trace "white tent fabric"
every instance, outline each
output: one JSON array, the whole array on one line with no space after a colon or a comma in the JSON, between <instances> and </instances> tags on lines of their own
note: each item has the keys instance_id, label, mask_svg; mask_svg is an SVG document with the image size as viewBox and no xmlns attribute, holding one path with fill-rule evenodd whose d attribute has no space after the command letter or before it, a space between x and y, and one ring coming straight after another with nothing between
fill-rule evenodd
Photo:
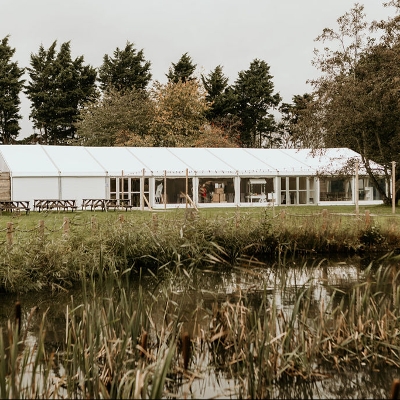
<instances>
[{"instance_id":1,"label":"white tent fabric","mask_svg":"<svg viewBox=\"0 0 400 400\"><path fill-rule=\"evenodd\" d=\"M0 145L0 170L11 173L13 177L22 176L79 176L83 177L98 176L117 176L126 175L141 176L144 172L145 176L161 176L165 173L170 176L184 176L187 169L190 176L240 175L245 176L313 175L323 170L329 170L333 172L342 167L347 159L360 156L349 149L329 149L322 155L311 156L310 150L280 149L211 148L156 148L134 147L99 147L35 145Z\"/></svg>"}]
</instances>

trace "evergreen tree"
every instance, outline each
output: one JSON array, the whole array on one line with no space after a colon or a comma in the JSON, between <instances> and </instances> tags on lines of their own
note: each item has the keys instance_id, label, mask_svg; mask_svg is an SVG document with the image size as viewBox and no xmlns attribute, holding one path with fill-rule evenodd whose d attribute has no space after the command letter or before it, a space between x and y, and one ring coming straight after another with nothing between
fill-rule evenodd
<instances>
[{"instance_id":1,"label":"evergreen tree","mask_svg":"<svg viewBox=\"0 0 400 400\"><path fill-rule=\"evenodd\" d=\"M298 127L303 117L303 113L305 113L310 103L312 102L313 98L311 94L306 93L303 95L294 95L292 99L292 103L282 103L279 108L282 118L277 127L280 135L285 143L284 148L294 147L302 147L303 143L299 140L295 140L297 127Z\"/></svg>"},{"instance_id":2,"label":"evergreen tree","mask_svg":"<svg viewBox=\"0 0 400 400\"><path fill-rule=\"evenodd\" d=\"M207 91L206 100L212 103L217 98L223 94L228 85L228 78L224 75L222 70L222 66L218 65L214 70L209 73L206 77L203 74L201 77L204 87Z\"/></svg>"},{"instance_id":3,"label":"evergreen tree","mask_svg":"<svg viewBox=\"0 0 400 400\"><path fill-rule=\"evenodd\" d=\"M169 81L173 83L184 82L189 81L194 79L193 74L196 68L196 64L194 64L191 58L188 53L184 53L176 64L172 62L172 67L169 68L169 72L166 75Z\"/></svg>"},{"instance_id":4,"label":"evergreen tree","mask_svg":"<svg viewBox=\"0 0 400 400\"><path fill-rule=\"evenodd\" d=\"M96 72L94 68L88 65L84 65L84 56L79 57L74 60L71 59L70 43L66 42L61 45L60 50L57 55L55 41L47 51L41 44L38 54L31 54L31 65L28 69L30 80L25 88L25 92L32 103L30 117L34 123L34 127L40 130L42 143L62 144L71 142L75 137L76 129L75 125L79 119L80 112L86 104L94 100L97 94L95 83L96 79Z\"/></svg>"},{"instance_id":5,"label":"evergreen tree","mask_svg":"<svg viewBox=\"0 0 400 400\"><path fill-rule=\"evenodd\" d=\"M223 73L222 68L219 64L217 67L206 76L202 75L201 77L203 85L207 93L206 95L206 99L210 104L210 108L207 113L207 119L211 121L218 117L223 117L226 113L227 99L225 95L225 92L228 86L228 79Z\"/></svg>"},{"instance_id":6,"label":"evergreen tree","mask_svg":"<svg viewBox=\"0 0 400 400\"><path fill-rule=\"evenodd\" d=\"M276 130L275 121L273 115L269 113L270 108L277 107L281 100L279 93L273 94L274 88L272 77L269 72L270 68L268 64L261 60L255 59L250 65L248 70L239 72L239 75L233 87L233 93L236 98L235 113L241 120L241 126L240 128L242 145L246 147L262 147L265 141L271 138L272 133Z\"/></svg>"},{"instance_id":7,"label":"evergreen tree","mask_svg":"<svg viewBox=\"0 0 400 400\"><path fill-rule=\"evenodd\" d=\"M101 84L101 90L106 91L112 89L119 91L122 91L134 89L142 89L144 90L150 81L152 76L150 72L151 63L144 60L143 50L137 51L134 47L133 43L127 42L125 49L121 50L118 47L114 52L114 57L111 57L106 54L103 59L103 63L99 70L99 80Z\"/></svg>"},{"instance_id":8,"label":"evergreen tree","mask_svg":"<svg viewBox=\"0 0 400 400\"><path fill-rule=\"evenodd\" d=\"M201 76L202 82L206 92L206 97L209 107L205 115L210 124L213 132L220 132L224 138L230 141L230 143L236 146L240 143L240 137L239 128L241 124L240 118L236 116L234 112L237 99L232 88L228 84L228 78L223 74L222 67L219 65L206 76Z\"/></svg>"},{"instance_id":9,"label":"evergreen tree","mask_svg":"<svg viewBox=\"0 0 400 400\"><path fill-rule=\"evenodd\" d=\"M17 62L12 62L11 60L15 52L16 51L9 46L8 41L9 37L7 35L0 43L0 139L2 143L7 144L12 142L18 135L20 129L18 121L22 117L19 115L20 107L20 102L19 95L23 87L24 81L20 79L24 73L24 69L19 68Z\"/></svg>"}]
</instances>

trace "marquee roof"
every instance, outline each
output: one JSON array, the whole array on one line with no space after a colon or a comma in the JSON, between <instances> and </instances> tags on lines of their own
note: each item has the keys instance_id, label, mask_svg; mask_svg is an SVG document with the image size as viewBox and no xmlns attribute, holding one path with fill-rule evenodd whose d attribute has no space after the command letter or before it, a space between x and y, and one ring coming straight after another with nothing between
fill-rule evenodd
<instances>
[{"instance_id":1,"label":"marquee roof","mask_svg":"<svg viewBox=\"0 0 400 400\"><path fill-rule=\"evenodd\" d=\"M165 173L169 176L184 176L187 170L189 176L239 175L243 176L284 175L313 175L328 168L333 172L341 167L349 158L360 157L357 153L345 148L337 149L327 149L322 156L311 156L310 150L282 149L215 148L189 148L101 147L35 145L0 145L0 170L11 173L13 177L22 176L119 176L124 175L143 176L161 176Z\"/></svg>"}]
</instances>

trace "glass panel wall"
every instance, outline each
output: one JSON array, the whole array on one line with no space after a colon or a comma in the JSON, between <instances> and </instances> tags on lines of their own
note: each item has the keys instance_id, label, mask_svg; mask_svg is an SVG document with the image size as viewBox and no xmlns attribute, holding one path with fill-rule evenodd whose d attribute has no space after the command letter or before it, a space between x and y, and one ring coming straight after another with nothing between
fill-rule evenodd
<instances>
[{"instance_id":1,"label":"glass panel wall","mask_svg":"<svg viewBox=\"0 0 400 400\"><path fill-rule=\"evenodd\" d=\"M316 178L312 177L309 177L308 179L309 191L309 199L308 204L314 204L316 201Z\"/></svg>"},{"instance_id":2,"label":"glass panel wall","mask_svg":"<svg viewBox=\"0 0 400 400\"><path fill-rule=\"evenodd\" d=\"M234 203L235 199L234 181L233 178L199 178L199 188L197 198L198 203Z\"/></svg>"},{"instance_id":3,"label":"glass panel wall","mask_svg":"<svg viewBox=\"0 0 400 400\"><path fill-rule=\"evenodd\" d=\"M272 200L273 196L274 190L273 178L268 178L253 177L249 178L240 178L240 202L245 203L266 202Z\"/></svg>"},{"instance_id":4,"label":"glass panel wall","mask_svg":"<svg viewBox=\"0 0 400 400\"><path fill-rule=\"evenodd\" d=\"M131 194L130 192L131 200L131 204L135 207L140 207L140 184L141 178L132 178L130 179L131 185ZM148 201L149 198L149 190L148 192L149 185L148 178L145 178L145 185L144 194L146 197Z\"/></svg>"},{"instance_id":5,"label":"glass panel wall","mask_svg":"<svg viewBox=\"0 0 400 400\"><path fill-rule=\"evenodd\" d=\"M371 184L369 177L363 177L359 178L359 200L382 200L382 197L378 190ZM383 179L378 179L379 184L382 189L386 188L385 187L385 180Z\"/></svg>"},{"instance_id":6,"label":"glass panel wall","mask_svg":"<svg viewBox=\"0 0 400 400\"><path fill-rule=\"evenodd\" d=\"M123 177L125 178L119 178L119 199L121 199L126 200L130 198L129 178Z\"/></svg>"},{"instance_id":7,"label":"glass panel wall","mask_svg":"<svg viewBox=\"0 0 400 400\"><path fill-rule=\"evenodd\" d=\"M135 207L140 207L140 183L142 178L119 177L121 178L110 178L110 199L130 200L131 205ZM144 178L144 195L149 202L149 178Z\"/></svg>"},{"instance_id":8,"label":"glass panel wall","mask_svg":"<svg viewBox=\"0 0 400 400\"><path fill-rule=\"evenodd\" d=\"M280 177L280 204L314 204L315 188L315 182L314 178L310 177Z\"/></svg>"},{"instance_id":9,"label":"glass panel wall","mask_svg":"<svg viewBox=\"0 0 400 400\"><path fill-rule=\"evenodd\" d=\"M308 178L306 177L298 177L298 204L306 204L308 203L307 188L307 182Z\"/></svg>"},{"instance_id":10,"label":"glass panel wall","mask_svg":"<svg viewBox=\"0 0 400 400\"><path fill-rule=\"evenodd\" d=\"M382 200L383 198L379 191L374 187L373 188L373 200ZM380 178L382 179L378 179L378 182L379 186L385 194L387 192L385 189L386 187L386 183L384 178Z\"/></svg>"},{"instance_id":11,"label":"glass panel wall","mask_svg":"<svg viewBox=\"0 0 400 400\"><path fill-rule=\"evenodd\" d=\"M164 204L164 200L166 204L185 204L186 202L185 191L186 193L186 178L166 178L164 181L164 178L156 178L154 188L154 198L155 204ZM193 190L192 177L188 181L188 194L192 200L193 198Z\"/></svg>"},{"instance_id":12,"label":"glass panel wall","mask_svg":"<svg viewBox=\"0 0 400 400\"><path fill-rule=\"evenodd\" d=\"M298 204L297 187L297 178L295 177L289 177L289 200L290 200L289 204Z\"/></svg>"},{"instance_id":13,"label":"glass panel wall","mask_svg":"<svg viewBox=\"0 0 400 400\"><path fill-rule=\"evenodd\" d=\"M352 191L351 178L341 178L337 177L327 178L325 177L320 179L320 201L347 201L352 200Z\"/></svg>"},{"instance_id":14,"label":"glass panel wall","mask_svg":"<svg viewBox=\"0 0 400 400\"><path fill-rule=\"evenodd\" d=\"M117 179L115 178L110 178L110 199L116 199L117 197Z\"/></svg>"}]
</instances>

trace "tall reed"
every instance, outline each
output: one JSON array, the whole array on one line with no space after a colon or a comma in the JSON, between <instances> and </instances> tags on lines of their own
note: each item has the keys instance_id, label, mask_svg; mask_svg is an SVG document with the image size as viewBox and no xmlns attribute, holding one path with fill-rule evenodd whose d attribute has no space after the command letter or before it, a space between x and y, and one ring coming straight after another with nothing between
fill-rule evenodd
<instances>
[{"instance_id":1,"label":"tall reed","mask_svg":"<svg viewBox=\"0 0 400 400\"><path fill-rule=\"evenodd\" d=\"M329 213L319 213L303 215L291 214L284 210L274 214L269 208L256 211L219 212L210 216L206 213L159 213L156 225L150 214L127 213L123 220L111 213L102 216L102 220L93 225L90 214L74 214L70 222L68 235L64 234L61 216L46 216L44 233L37 228L23 228L20 221L15 223L13 243L0 245L0 291L17 292L46 289L55 290L71 287L83 279L124 273L128 270L150 269L156 274L161 266L181 265L188 269L210 264L237 265L245 259L281 257L285 254L322 254L388 251L400 249L400 233L393 222L379 224L373 217L368 226L360 216L346 216Z\"/></svg>"}]
</instances>

